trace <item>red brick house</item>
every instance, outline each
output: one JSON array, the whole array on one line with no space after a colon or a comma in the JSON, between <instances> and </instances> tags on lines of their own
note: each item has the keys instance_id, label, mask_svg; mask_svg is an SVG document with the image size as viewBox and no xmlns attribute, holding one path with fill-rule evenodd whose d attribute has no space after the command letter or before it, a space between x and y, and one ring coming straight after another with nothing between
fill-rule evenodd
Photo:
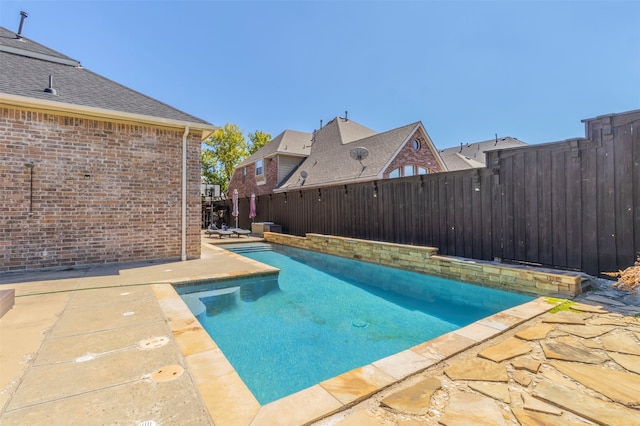
<instances>
[{"instance_id":1,"label":"red brick house","mask_svg":"<svg viewBox=\"0 0 640 426\"><path fill-rule=\"evenodd\" d=\"M0 27L0 184L0 271L63 267L115 262L197 258L200 254L201 201L200 196L200 143L217 128L211 124L109 80L82 67L78 61Z\"/></svg>"},{"instance_id":2,"label":"red brick house","mask_svg":"<svg viewBox=\"0 0 640 426\"><path fill-rule=\"evenodd\" d=\"M286 130L271 141L239 164L235 169L229 184L228 193L232 193L234 189L238 189L240 196L249 196L253 192L256 196L272 193L274 188L286 179L310 153L312 134L290 130Z\"/></svg>"},{"instance_id":3,"label":"red brick house","mask_svg":"<svg viewBox=\"0 0 640 426\"><path fill-rule=\"evenodd\" d=\"M378 133L347 118L335 117L314 134L286 131L238 165L233 174L229 186L229 193L238 188L239 197L248 197L252 193L259 195L295 189L343 184L446 171L446 167L422 124L418 122L385 132Z\"/></svg>"}]
</instances>

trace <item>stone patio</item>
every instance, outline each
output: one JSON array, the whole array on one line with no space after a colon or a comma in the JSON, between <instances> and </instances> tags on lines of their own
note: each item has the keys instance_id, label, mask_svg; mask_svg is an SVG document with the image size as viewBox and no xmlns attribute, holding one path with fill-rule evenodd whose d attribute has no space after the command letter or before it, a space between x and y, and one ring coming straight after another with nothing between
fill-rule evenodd
<instances>
[{"instance_id":1,"label":"stone patio","mask_svg":"<svg viewBox=\"0 0 640 426\"><path fill-rule=\"evenodd\" d=\"M587 304L595 295L590 292L580 297L585 303L574 303L571 311L548 312L502 335L486 341L378 394L346 411L320 421L318 425L354 426L359 425L475 425L479 424L502 425L640 425L640 318L609 312L624 306L628 312L637 312L637 305L627 305L605 296L616 293L606 289L595 299L602 304L595 306Z\"/></svg>"}]
</instances>

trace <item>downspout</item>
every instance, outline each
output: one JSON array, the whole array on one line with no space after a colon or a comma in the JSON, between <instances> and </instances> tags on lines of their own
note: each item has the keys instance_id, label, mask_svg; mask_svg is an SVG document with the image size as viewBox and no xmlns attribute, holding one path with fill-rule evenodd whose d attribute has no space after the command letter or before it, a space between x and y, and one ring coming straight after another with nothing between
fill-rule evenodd
<instances>
[{"instance_id":1,"label":"downspout","mask_svg":"<svg viewBox=\"0 0 640 426\"><path fill-rule=\"evenodd\" d=\"M187 147L188 143L187 140L189 132L189 126L185 126L185 131L183 135L182 170L182 234L181 260L186 262L187 258L186 249L187 227Z\"/></svg>"}]
</instances>

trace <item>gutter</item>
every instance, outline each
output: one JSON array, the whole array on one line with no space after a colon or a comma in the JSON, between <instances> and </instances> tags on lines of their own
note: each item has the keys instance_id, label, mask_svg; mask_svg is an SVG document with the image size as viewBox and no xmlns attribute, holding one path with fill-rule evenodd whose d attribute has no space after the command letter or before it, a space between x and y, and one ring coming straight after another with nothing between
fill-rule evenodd
<instances>
[{"instance_id":1,"label":"gutter","mask_svg":"<svg viewBox=\"0 0 640 426\"><path fill-rule=\"evenodd\" d=\"M187 124L183 137L182 164L182 211L181 218L182 216L181 233L181 260L186 262L187 258L186 249L187 227L187 140L189 132L189 127Z\"/></svg>"},{"instance_id":2,"label":"gutter","mask_svg":"<svg viewBox=\"0 0 640 426\"><path fill-rule=\"evenodd\" d=\"M4 93L0 93L0 103L21 107L27 107L50 111L57 113L71 113L94 117L102 119L113 119L138 122L159 126L174 127L182 128L189 127L193 130L202 130L202 140L206 139L214 132L220 128L209 124L144 115L88 106L72 104L68 103L8 94Z\"/></svg>"}]
</instances>

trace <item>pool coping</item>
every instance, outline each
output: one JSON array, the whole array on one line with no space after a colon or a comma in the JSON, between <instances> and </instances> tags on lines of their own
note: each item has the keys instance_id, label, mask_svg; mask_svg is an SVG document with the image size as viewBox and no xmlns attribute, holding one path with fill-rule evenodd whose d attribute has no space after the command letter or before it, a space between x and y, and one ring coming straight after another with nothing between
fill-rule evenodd
<instances>
[{"instance_id":1,"label":"pool coping","mask_svg":"<svg viewBox=\"0 0 640 426\"><path fill-rule=\"evenodd\" d=\"M152 284L152 288L195 384L214 424L219 425L298 425L311 423L351 407L374 394L483 342L499 335L552 309L555 305L542 297L491 315L462 328L450 332L364 366L357 368L265 405L259 403L220 349L191 312L174 287L211 280L220 280L232 278L245 278L276 273L278 269L217 247L227 255L236 257L259 268L258 272L251 273L215 274L210 276L194 277L179 282Z\"/></svg>"}]
</instances>

